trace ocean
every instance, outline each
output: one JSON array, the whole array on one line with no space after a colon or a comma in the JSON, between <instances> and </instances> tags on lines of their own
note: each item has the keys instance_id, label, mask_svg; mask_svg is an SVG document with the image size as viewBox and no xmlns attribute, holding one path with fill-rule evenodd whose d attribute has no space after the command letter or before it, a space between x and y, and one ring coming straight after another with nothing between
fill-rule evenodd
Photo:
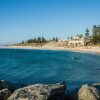
<instances>
[{"instance_id":1,"label":"ocean","mask_svg":"<svg viewBox=\"0 0 100 100\"><path fill-rule=\"evenodd\" d=\"M27 85L40 83L47 84L56 83L64 81L66 81L66 83L69 89L74 89L81 85L86 83L91 84L91 83L100 82L100 55L95 54L83 53L67 51L55 50L41 50L15 49L0 49L0 80L6 80L12 83L17 84L22 84Z\"/></svg>"}]
</instances>

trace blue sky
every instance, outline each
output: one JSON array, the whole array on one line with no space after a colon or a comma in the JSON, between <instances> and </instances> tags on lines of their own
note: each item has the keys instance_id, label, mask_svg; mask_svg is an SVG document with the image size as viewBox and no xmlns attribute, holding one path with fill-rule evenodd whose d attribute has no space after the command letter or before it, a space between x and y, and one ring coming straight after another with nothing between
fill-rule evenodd
<instances>
[{"instance_id":1,"label":"blue sky","mask_svg":"<svg viewBox=\"0 0 100 100\"><path fill-rule=\"evenodd\" d=\"M68 36L72 36L72 35L84 33L86 28L89 28L91 32L91 30L93 25L96 24L96 25L100 24L100 0L0 0L0 44L14 43L19 42L23 40L26 40L30 38L39 36L43 36L47 38L52 38L53 36L57 36L61 38L67 38Z\"/></svg>"}]
</instances>

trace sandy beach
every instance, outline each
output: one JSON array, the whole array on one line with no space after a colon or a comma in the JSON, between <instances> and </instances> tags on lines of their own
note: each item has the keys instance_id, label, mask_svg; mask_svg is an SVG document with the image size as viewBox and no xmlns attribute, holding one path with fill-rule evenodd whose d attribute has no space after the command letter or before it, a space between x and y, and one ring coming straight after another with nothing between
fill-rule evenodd
<instances>
[{"instance_id":1,"label":"sandy beach","mask_svg":"<svg viewBox=\"0 0 100 100\"><path fill-rule=\"evenodd\" d=\"M79 52L92 53L100 54L100 47L93 47L95 46L89 47L76 47L72 48L62 47L56 47L48 46L44 47L46 46L41 47L29 46L5 46L1 48L6 48L19 49L35 49L48 50L64 50L68 51Z\"/></svg>"}]
</instances>

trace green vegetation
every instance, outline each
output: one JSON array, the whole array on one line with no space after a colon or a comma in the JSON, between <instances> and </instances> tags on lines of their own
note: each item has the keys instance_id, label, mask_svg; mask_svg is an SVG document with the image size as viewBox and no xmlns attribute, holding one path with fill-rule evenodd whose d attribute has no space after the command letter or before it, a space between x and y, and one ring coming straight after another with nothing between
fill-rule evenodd
<instances>
[{"instance_id":1,"label":"green vegetation","mask_svg":"<svg viewBox=\"0 0 100 100\"><path fill-rule=\"evenodd\" d=\"M58 40L58 37L53 37L52 39L48 40L46 38L42 37L38 37L36 38L28 39L28 40L20 42L22 43L15 44L18 46L42 46L47 43L50 42L58 42L59 38Z\"/></svg>"},{"instance_id":2,"label":"green vegetation","mask_svg":"<svg viewBox=\"0 0 100 100\"><path fill-rule=\"evenodd\" d=\"M57 37L53 37L53 39L49 41L58 42L58 38Z\"/></svg>"},{"instance_id":3,"label":"green vegetation","mask_svg":"<svg viewBox=\"0 0 100 100\"><path fill-rule=\"evenodd\" d=\"M85 34L86 37L89 37L89 29L87 27Z\"/></svg>"},{"instance_id":4,"label":"green vegetation","mask_svg":"<svg viewBox=\"0 0 100 100\"><path fill-rule=\"evenodd\" d=\"M84 35L82 34L77 34L77 38L78 37L80 38L78 39L83 38L87 40L89 41L86 41L87 43L88 44L100 46L100 25L96 26L97 25L94 25L92 30L92 34L90 35L88 27L86 30ZM34 37L36 38L29 39L25 41L23 41L20 43L19 43L15 45L28 46L42 46L49 42L58 42L59 41L58 37L53 37L53 38L49 40L43 37L36 37L38 38ZM73 39L72 35L71 37L66 38L69 40L69 39Z\"/></svg>"},{"instance_id":5,"label":"green vegetation","mask_svg":"<svg viewBox=\"0 0 100 100\"><path fill-rule=\"evenodd\" d=\"M100 25L96 26L95 24L93 27L93 28L92 32L93 30L92 34L91 41L94 45L100 45Z\"/></svg>"},{"instance_id":6,"label":"green vegetation","mask_svg":"<svg viewBox=\"0 0 100 100\"><path fill-rule=\"evenodd\" d=\"M24 42L31 43L40 43L38 44L43 43L47 43L48 41L43 37L40 37L36 38L30 39Z\"/></svg>"},{"instance_id":7,"label":"green vegetation","mask_svg":"<svg viewBox=\"0 0 100 100\"><path fill-rule=\"evenodd\" d=\"M43 37L38 37L36 38L30 39L24 42L22 40L22 44L25 43L38 43L39 44L44 43L48 43L50 41L54 42L58 42L58 38L56 37L54 37L50 40L48 40Z\"/></svg>"}]
</instances>

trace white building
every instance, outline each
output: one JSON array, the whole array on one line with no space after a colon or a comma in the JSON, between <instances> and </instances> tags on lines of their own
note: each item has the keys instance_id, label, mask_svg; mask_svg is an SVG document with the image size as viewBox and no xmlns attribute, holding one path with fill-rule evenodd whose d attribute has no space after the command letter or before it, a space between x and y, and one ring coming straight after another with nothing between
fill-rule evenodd
<instances>
[{"instance_id":1,"label":"white building","mask_svg":"<svg viewBox=\"0 0 100 100\"><path fill-rule=\"evenodd\" d=\"M90 40L88 37L84 37L80 38L79 36L73 36L75 37L71 37L73 38L68 40L68 45L71 47L82 47L83 45L83 47L87 45L88 42L89 44Z\"/></svg>"}]
</instances>

